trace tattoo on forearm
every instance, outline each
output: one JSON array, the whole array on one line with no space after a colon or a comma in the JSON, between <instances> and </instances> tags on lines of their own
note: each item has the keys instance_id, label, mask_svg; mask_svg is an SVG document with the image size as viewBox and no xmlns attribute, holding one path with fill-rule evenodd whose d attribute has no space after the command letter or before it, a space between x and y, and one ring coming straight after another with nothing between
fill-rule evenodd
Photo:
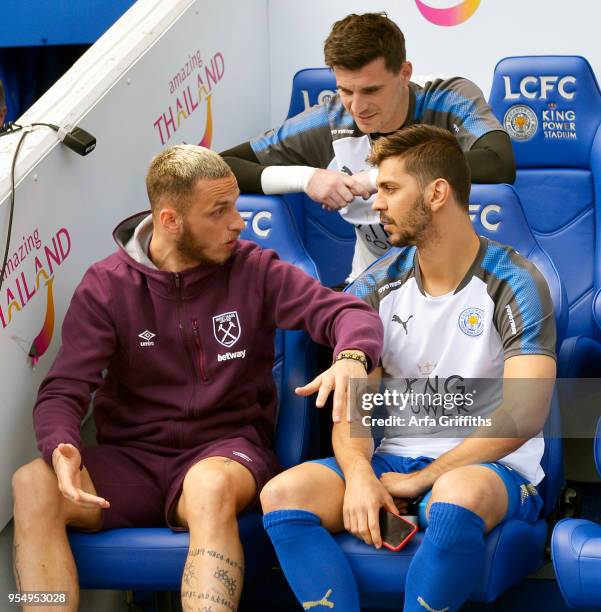
<instances>
[{"instance_id":1,"label":"tattoo on forearm","mask_svg":"<svg viewBox=\"0 0 601 612\"><path fill-rule=\"evenodd\" d=\"M225 587L230 597L234 596L237 590L237 584L236 580L232 578L229 574L227 570L221 569L217 569L213 575L216 579L220 581Z\"/></svg>"}]
</instances>

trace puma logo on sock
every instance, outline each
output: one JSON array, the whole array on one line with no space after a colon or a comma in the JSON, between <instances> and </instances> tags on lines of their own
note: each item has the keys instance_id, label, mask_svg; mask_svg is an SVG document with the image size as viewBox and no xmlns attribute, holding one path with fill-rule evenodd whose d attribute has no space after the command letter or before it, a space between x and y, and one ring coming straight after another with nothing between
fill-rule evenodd
<instances>
[{"instance_id":1,"label":"puma logo on sock","mask_svg":"<svg viewBox=\"0 0 601 612\"><path fill-rule=\"evenodd\" d=\"M421 596L418 596L417 601L417 602L429 612L448 612L449 608L448 606L444 608L440 609L435 609L430 607Z\"/></svg>"},{"instance_id":2,"label":"puma logo on sock","mask_svg":"<svg viewBox=\"0 0 601 612\"><path fill-rule=\"evenodd\" d=\"M307 610L319 606L324 606L330 608L334 608L335 604L333 602L327 601L332 592L332 589L328 589L326 593L323 598L317 601L311 601L303 602L303 609Z\"/></svg>"}]
</instances>

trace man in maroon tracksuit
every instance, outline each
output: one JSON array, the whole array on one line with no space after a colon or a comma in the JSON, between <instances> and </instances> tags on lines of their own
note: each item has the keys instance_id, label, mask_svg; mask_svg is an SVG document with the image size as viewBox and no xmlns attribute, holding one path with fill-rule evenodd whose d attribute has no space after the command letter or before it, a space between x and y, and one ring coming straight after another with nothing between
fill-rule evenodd
<instances>
[{"instance_id":1,"label":"man in maroon tracksuit","mask_svg":"<svg viewBox=\"0 0 601 612\"><path fill-rule=\"evenodd\" d=\"M330 291L292 265L279 260L274 252L237 239L244 225L235 205L240 191L230 169L217 154L199 147L180 145L161 152L152 162L146 179L151 211L123 221L113 233L119 247L116 253L89 268L75 293L63 325L61 350L40 389L34 412L35 431L42 457L18 469L13 479L15 506L15 571L19 591L69 591L69 611L78 609L77 574L64 526L90 531L117 527L166 525L190 531L190 547L182 585L183 610L235 611L239 600L243 576L243 556L235 515L254 503L261 488L278 470L271 439L275 424L277 396L272 376L275 328L304 328L316 342L332 346L337 359L330 368L297 392L305 395L318 391L319 406L334 389L334 419L342 415L348 378L361 376L378 363L383 329L378 315L359 299ZM99 446L82 447L79 427L95 390L94 412Z\"/></svg>"}]
</instances>

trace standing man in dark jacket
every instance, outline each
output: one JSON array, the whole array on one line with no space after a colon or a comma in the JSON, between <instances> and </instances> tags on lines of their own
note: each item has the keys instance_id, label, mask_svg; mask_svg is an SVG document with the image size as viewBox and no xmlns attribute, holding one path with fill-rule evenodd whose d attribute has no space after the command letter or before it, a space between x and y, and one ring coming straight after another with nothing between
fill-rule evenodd
<instances>
[{"instance_id":1,"label":"standing man in dark jacket","mask_svg":"<svg viewBox=\"0 0 601 612\"><path fill-rule=\"evenodd\" d=\"M18 590L69 591L68 610L77 610L78 592L76 569L65 532L65 525L87 531L130 526L166 525L190 531L190 547L182 585L183 610L195 610L208 605L213 612L237 609L244 572L243 554L238 535L236 515L254 503L261 488L278 470L271 443L277 400L272 376L274 328L305 328L315 341L332 346L336 357L332 367L297 392L305 395L319 390L318 405L334 390L335 419L342 413L349 377L361 377L378 363L383 329L377 314L355 297L333 293L292 265L279 260L274 252L237 239L244 226L235 204L240 191L229 167L217 154L200 147L181 145L163 151L152 162L146 179L152 214L140 214L125 221L114 231L119 251L89 268L74 295L63 325L61 350L40 389L34 412L35 432L43 457L17 470L13 480L15 507L15 568ZM79 427L96 388L94 412L99 446L82 447Z\"/></svg>"}]
</instances>

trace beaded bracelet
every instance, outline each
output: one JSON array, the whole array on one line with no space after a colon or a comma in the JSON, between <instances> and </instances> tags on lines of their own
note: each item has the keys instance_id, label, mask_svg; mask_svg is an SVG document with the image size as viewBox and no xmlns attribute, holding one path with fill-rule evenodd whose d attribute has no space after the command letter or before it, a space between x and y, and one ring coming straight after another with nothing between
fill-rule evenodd
<instances>
[{"instance_id":1,"label":"beaded bracelet","mask_svg":"<svg viewBox=\"0 0 601 612\"><path fill-rule=\"evenodd\" d=\"M358 361L363 365L366 371L368 370L368 365L367 360L365 356L350 352L341 351L335 359L334 362L336 362L345 359L349 359L353 360Z\"/></svg>"}]
</instances>

